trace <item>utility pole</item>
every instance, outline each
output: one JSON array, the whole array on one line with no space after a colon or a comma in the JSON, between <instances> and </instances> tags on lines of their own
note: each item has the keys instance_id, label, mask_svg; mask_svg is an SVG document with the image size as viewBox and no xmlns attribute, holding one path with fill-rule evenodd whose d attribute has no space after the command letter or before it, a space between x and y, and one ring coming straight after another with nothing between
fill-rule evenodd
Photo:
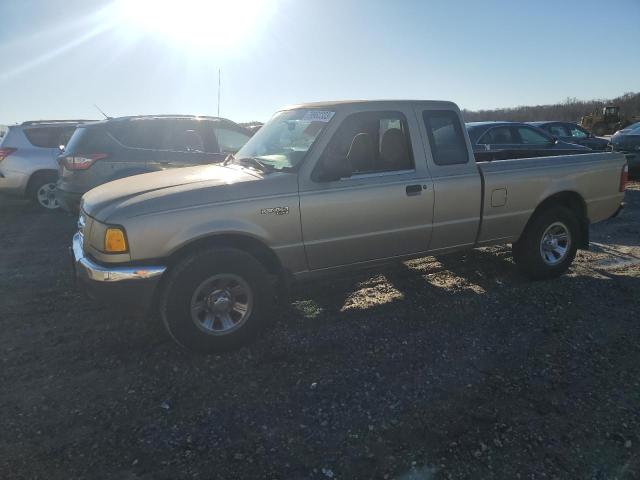
<instances>
[{"instance_id":1,"label":"utility pole","mask_svg":"<svg viewBox=\"0 0 640 480\"><path fill-rule=\"evenodd\" d=\"M219 69L218 74L219 72L218 79L218 99L217 112L217 116L220 117L220 105L221 85L221 69Z\"/></svg>"}]
</instances>

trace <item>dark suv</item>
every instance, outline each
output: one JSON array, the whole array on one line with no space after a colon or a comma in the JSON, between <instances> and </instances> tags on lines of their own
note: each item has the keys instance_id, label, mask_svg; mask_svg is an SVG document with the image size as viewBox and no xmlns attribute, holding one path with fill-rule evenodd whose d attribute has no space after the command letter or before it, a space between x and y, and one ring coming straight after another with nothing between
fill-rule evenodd
<instances>
[{"instance_id":1,"label":"dark suv","mask_svg":"<svg viewBox=\"0 0 640 480\"><path fill-rule=\"evenodd\" d=\"M122 117L82 125L76 130L58 159L60 173L56 193L58 201L65 210L77 212L82 194L99 185L118 179L134 175L172 168L220 162L230 153L235 153L251 136L245 129L229 120L213 117L164 115L151 116Z\"/></svg>"}]
</instances>

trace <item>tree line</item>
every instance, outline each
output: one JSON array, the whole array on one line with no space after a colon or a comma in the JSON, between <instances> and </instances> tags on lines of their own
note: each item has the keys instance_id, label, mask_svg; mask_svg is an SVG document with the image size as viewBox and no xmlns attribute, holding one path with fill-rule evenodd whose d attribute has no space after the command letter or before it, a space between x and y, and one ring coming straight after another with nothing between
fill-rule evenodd
<instances>
[{"instance_id":1,"label":"tree line","mask_svg":"<svg viewBox=\"0 0 640 480\"><path fill-rule=\"evenodd\" d=\"M489 110L472 111L464 109L462 113L465 121L517 121L521 122L551 120L577 122L583 116L595 112L601 112L604 105L616 105L620 107L621 117L631 117L640 115L640 93L629 92L613 99L581 100L574 98L567 98L564 102L550 105L522 106Z\"/></svg>"}]
</instances>

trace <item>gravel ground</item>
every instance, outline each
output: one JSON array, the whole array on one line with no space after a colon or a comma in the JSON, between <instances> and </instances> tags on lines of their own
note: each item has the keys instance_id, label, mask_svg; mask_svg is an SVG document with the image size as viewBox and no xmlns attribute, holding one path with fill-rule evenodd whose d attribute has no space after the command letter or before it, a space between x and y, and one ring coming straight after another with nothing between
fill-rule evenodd
<instances>
[{"instance_id":1,"label":"gravel ground","mask_svg":"<svg viewBox=\"0 0 640 480\"><path fill-rule=\"evenodd\" d=\"M182 351L142 319L92 302L75 291L66 250L74 229L74 219L60 214L38 214L25 204L0 198L0 386L0 479L27 478L169 479L180 478L262 479L485 478L631 479L640 477L640 182L629 186L626 211L619 217L592 227L592 251L580 253L570 273L554 281L530 283L518 275L507 247L488 248L464 254L411 261L372 276L364 275L304 288L285 309L277 325L246 349L220 356L199 356Z\"/></svg>"}]
</instances>

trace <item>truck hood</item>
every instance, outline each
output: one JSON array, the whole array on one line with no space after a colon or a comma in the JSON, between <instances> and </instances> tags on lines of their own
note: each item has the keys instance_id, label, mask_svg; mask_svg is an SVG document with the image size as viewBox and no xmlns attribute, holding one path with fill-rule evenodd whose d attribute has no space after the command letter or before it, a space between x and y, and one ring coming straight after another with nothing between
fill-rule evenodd
<instances>
[{"instance_id":1,"label":"truck hood","mask_svg":"<svg viewBox=\"0 0 640 480\"><path fill-rule=\"evenodd\" d=\"M256 170L236 165L207 165L174 169L133 176L107 183L92 189L83 196L81 207L89 216L104 222L120 218L125 218L168 210L190 207L195 205L222 202L255 196L256 188L247 188L253 183L260 183L262 187L284 176L288 177L295 176L290 173L276 173L264 174Z\"/></svg>"}]
</instances>

